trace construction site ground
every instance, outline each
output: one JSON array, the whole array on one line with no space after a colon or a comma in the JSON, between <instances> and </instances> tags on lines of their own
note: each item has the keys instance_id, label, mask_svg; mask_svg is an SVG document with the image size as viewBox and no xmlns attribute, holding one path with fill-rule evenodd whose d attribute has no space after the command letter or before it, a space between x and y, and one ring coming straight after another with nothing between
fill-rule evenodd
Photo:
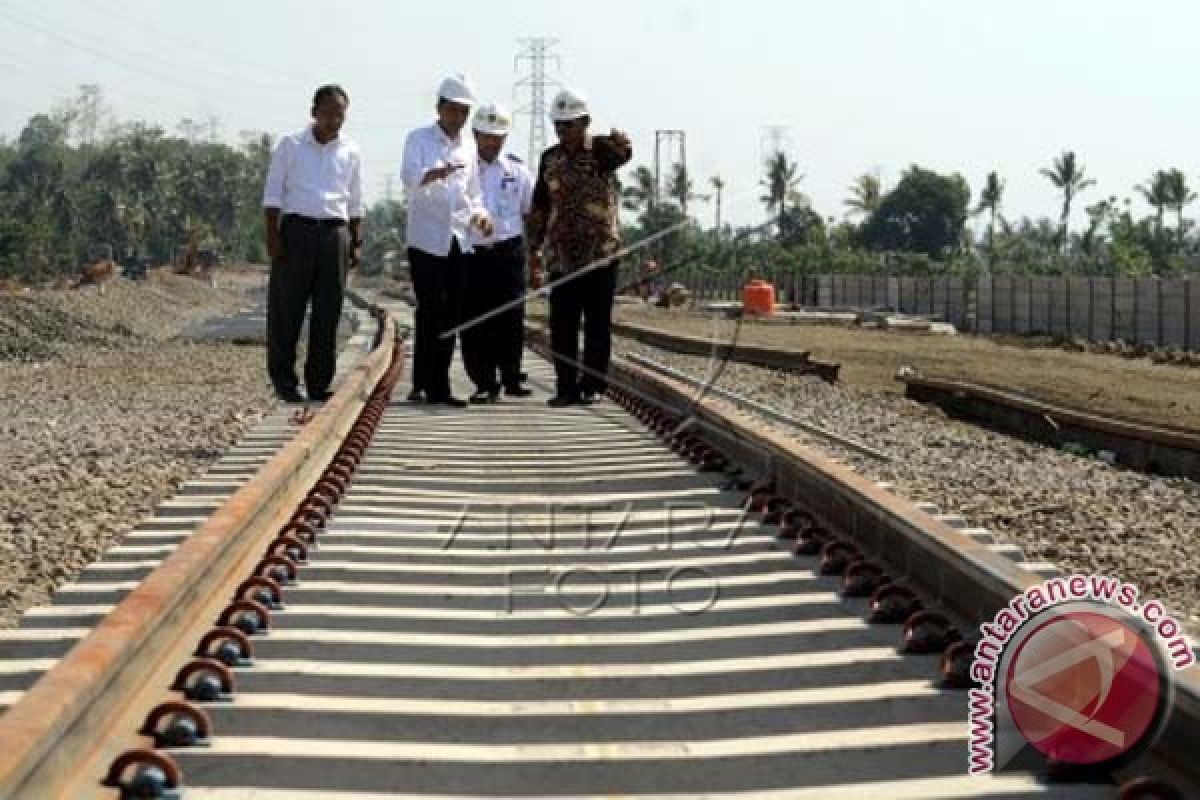
<instances>
[{"instance_id":1,"label":"construction site ground","mask_svg":"<svg viewBox=\"0 0 1200 800\"><path fill-rule=\"evenodd\" d=\"M710 314L663 309L620 303L614 313L616 319L684 334L729 340L736 334L741 343L809 350L813 358L841 363L841 379L847 386L870 392L903 392L903 385L893 379L900 367L910 366L927 375L1010 388L1040 399L1098 413L1200 431L1200 369L1154 364L1148 359L1072 352L1016 337L1001 339L962 335L936 335L817 325L742 324Z\"/></svg>"}]
</instances>

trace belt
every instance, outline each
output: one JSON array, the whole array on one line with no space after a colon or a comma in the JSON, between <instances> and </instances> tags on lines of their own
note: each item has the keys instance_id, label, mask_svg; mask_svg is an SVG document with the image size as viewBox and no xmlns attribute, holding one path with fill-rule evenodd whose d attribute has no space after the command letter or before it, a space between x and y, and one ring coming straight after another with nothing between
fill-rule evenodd
<instances>
[{"instance_id":1,"label":"belt","mask_svg":"<svg viewBox=\"0 0 1200 800\"><path fill-rule=\"evenodd\" d=\"M283 216L285 221L292 221L312 227L331 228L342 227L347 224L346 220L339 218L314 218L298 214L290 213Z\"/></svg>"},{"instance_id":2,"label":"belt","mask_svg":"<svg viewBox=\"0 0 1200 800\"><path fill-rule=\"evenodd\" d=\"M521 246L523 242L523 237L519 235L501 241L490 244L475 244L474 249L487 251L513 248Z\"/></svg>"}]
</instances>

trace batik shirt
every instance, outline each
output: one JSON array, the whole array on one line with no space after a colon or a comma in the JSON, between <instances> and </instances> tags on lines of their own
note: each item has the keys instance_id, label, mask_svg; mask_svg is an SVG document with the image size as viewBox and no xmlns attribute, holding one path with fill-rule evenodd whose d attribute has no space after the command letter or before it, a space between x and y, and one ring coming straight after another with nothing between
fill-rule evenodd
<instances>
[{"instance_id":1,"label":"batik shirt","mask_svg":"<svg viewBox=\"0 0 1200 800\"><path fill-rule=\"evenodd\" d=\"M526 231L532 251L542 249L546 268L549 272L570 272L615 254L620 248L619 200L616 170L632 159L632 147L621 147L609 136L588 137L580 151L569 152L559 144L547 149L540 160L533 198L533 207L527 222Z\"/></svg>"}]
</instances>

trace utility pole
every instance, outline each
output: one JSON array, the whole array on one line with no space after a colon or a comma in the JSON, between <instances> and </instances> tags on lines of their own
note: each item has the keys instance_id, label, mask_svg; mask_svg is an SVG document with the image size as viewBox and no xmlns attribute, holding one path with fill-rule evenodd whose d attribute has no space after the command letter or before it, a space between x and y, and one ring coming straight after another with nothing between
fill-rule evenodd
<instances>
[{"instance_id":1,"label":"utility pole","mask_svg":"<svg viewBox=\"0 0 1200 800\"><path fill-rule=\"evenodd\" d=\"M725 180L719 176L713 176L710 181L715 191L716 206L715 207L715 230L719 239L721 226L722 193L725 187Z\"/></svg>"},{"instance_id":2,"label":"utility pole","mask_svg":"<svg viewBox=\"0 0 1200 800\"><path fill-rule=\"evenodd\" d=\"M531 170L536 170L538 161L546 146L546 116L547 110L546 89L562 85L547 75L547 64L553 61L557 69L561 70L561 59L553 50L559 42L558 38L542 37L518 38L521 50L515 58L514 69L519 70L523 62L529 62L529 72L514 84L514 103L518 102L517 95L523 90L528 90L530 102L517 108L516 113L530 118L528 162Z\"/></svg>"}]
</instances>

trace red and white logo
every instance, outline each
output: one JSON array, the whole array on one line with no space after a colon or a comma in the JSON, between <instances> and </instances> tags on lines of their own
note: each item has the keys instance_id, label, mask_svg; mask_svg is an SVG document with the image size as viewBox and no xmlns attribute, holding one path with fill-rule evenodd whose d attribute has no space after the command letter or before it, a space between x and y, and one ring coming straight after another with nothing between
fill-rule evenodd
<instances>
[{"instance_id":1,"label":"red and white logo","mask_svg":"<svg viewBox=\"0 0 1200 800\"><path fill-rule=\"evenodd\" d=\"M1085 610L1059 610L1049 615L1021 641L1008 664L1004 691L1011 719L1024 738L1046 756L1058 762L1075 765L1094 765L1127 756L1153 735L1164 711L1165 673L1149 644L1135 626L1107 613Z\"/></svg>"}]
</instances>

